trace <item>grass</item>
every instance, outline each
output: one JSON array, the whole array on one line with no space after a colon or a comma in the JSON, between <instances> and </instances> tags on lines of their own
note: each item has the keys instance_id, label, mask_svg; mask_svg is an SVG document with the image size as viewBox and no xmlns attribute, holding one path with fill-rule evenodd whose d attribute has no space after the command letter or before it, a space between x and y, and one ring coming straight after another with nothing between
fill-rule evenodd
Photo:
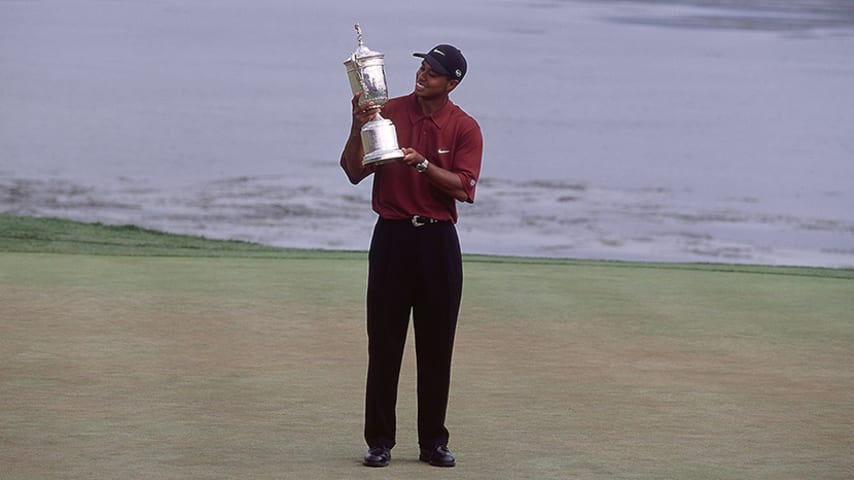
<instances>
[{"instance_id":1,"label":"grass","mask_svg":"<svg viewBox=\"0 0 854 480\"><path fill-rule=\"evenodd\" d=\"M854 287L852 271L706 264L655 264L465 256L466 278L448 423L459 466L439 471L416 461L414 355L409 344L400 388L398 443L389 469L362 468L361 413L365 362L364 304L365 252L322 252L279 249L238 242L220 242L137 229L0 215L0 477L7 479L54 478L250 478L667 479L841 479L854 477L854 370Z\"/></svg>"},{"instance_id":2,"label":"grass","mask_svg":"<svg viewBox=\"0 0 854 480\"><path fill-rule=\"evenodd\" d=\"M177 235L130 225L110 225L76 222L55 218L20 217L7 214L0 214L0 251L7 252L143 256L221 257L279 258L308 257L319 255L328 256L329 252L278 248L240 241L212 240L197 236Z\"/></svg>"}]
</instances>

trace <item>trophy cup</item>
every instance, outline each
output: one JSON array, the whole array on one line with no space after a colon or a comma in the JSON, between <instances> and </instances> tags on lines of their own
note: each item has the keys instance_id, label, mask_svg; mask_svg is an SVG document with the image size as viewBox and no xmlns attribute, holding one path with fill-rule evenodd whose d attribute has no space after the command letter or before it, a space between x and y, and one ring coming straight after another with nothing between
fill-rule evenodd
<instances>
[{"instance_id":1,"label":"trophy cup","mask_svg":"<svg viewBox=\"0 0 854 480\"><path fill-rule=\"evenodd\" d=\"M344 63L347 69L351 89L353 94L360 92L359 106L372 102L379 108L388 101L387 86L384 69L384 57L382 53L372 51L364 45L360 26L357 22L355 26L357 34L358 47ZM398 146L396 130L392 122L378 114L363 126L360 133L365 154L362 161L363 166L386 163L397 160L403 157L404 153Z\"/></svg>"}]
</instances>

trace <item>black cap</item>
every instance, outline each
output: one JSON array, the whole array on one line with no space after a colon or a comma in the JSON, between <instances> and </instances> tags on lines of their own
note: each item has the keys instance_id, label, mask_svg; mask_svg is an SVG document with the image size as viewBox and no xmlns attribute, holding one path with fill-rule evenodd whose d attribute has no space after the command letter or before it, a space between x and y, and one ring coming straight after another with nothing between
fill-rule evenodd
<instances>
[{"instance_id":1,"label":"black cap","mask_svg":"<svg viewBox=\"0 0 854 480\"><path fill-rule=\"evenodd\" d=\"M461 80L465 76L467 68L467 62L459 49L451 45L445 44L441 44L433 48L427 53L414 53L413 56L424 58L434 71L442 75L447 76L452 79Z\"/></svg>"}]
</instances>

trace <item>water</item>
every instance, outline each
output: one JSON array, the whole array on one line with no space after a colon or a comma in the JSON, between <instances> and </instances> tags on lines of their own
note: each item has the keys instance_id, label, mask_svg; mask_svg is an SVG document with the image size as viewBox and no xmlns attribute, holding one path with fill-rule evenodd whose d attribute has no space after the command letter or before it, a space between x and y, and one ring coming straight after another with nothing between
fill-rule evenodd
<instances>
[{"instance_id":1,"label":"water","mask_svg":"<svg viewBox=\"0 0 854 480\"><path fill-rule=\"evenodd\" d=\"M854 61L854 4L833 0L725 2L438 1L429 3L364 1L346 5L335 2L136 1L102 0L42 1L0 0L0 211L114 223L129 223L176 232L308 248L367 249L374 216L370 209L370 181L351 187L337 163L349 126L349 88L343 62L356 46L353 22L361 21L367 46L384 52L391 95L410 93L418 61L410 54L444 42L459 44L469 59L470 72L452 98L481 122L486 142L483 175L474 205L461 205L460 234L464 252L630 260L697 261L854 267Z\"/></svg>"}]
</instances>

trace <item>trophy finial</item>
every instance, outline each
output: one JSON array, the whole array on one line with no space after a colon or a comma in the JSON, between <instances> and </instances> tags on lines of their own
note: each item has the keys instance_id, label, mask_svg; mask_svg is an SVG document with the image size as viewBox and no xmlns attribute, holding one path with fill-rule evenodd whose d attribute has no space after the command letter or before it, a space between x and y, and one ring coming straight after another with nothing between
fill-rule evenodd
<instances>
[{"instance_id":1,"label":"trophy finial","mask_svg":"<svg viewBox=\"0 0 854 480\"><path fill-rule=\"evenodd\" d=\"M357 39L359 47L363 47L364 46L363 41L363 36L361 28L359 23L357 22L355 25L355 29L357 33Z\"/></svg>"}]
</instances>

